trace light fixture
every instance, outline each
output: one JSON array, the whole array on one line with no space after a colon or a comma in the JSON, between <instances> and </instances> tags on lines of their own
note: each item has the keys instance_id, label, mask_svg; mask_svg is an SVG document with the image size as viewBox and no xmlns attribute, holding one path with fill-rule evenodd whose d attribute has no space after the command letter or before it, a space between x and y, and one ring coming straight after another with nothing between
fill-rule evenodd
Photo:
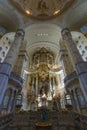
<instances>
[{"instance_id":1,"label":"light fixture","mask_svg":"<svg viewBox=\"0 0 87 130\"><path fill-rule=\"evenodd\" d=\"M48 33L39 33L37 34L35 35L37 36L48 36Z\"/></svg>"},{"instance_id":2,"label":"light fixture","mask_svg":"<svg viewBox=\"0 0 87 130\"><path fill-rule=\"evenodd\" d=\"M61 10L56 10L54 13L54 15L58 14L60 11Z\"/></svg>"},{"instance_id":3,"label":"light fixture","mask_svg":"<svg viewBox=\"0 0 87 130\"><path fill-rule=\"evenodd\" d=\"M29 14L27 15L31 14L29 10L25 10L26 14Z\"/></svg>"}]
</instances>

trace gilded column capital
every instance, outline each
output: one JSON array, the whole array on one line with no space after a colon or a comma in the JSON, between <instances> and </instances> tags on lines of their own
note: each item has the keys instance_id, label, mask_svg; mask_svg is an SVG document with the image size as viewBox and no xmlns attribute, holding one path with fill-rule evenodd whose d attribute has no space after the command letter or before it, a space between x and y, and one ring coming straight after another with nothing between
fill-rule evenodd
<instances>
[{"instance_id":1,"label":"gilded column capital","mask_svg":"<svg viewBox=\"0 0 87 130\"><path fill-rule=\"evenodd\" d=\"M72 36L69 29L68 28L64 28L63 30L62 28L61 34L63 38L63 40L65 40L70 37L71 39L72 37Z\"/></svg>"}]
</instances>

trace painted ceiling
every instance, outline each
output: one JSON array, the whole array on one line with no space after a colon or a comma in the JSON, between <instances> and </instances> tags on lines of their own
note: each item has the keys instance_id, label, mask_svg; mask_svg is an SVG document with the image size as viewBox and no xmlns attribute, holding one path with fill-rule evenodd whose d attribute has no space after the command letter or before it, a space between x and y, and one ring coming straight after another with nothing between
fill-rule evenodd
<instances>
[{"instance_id":1,"label":"painted ceiling","mask_svg":"<svg viewBox=\"0 0 87 130\"><path fill-rule=\"evenodd\" d=\"M70 7L76 0L9 0L13 5L14 6L23 13L24 13L28 16L29 15L35 18L42 19L46 19L51 17L56 16L60 14Z\"/></svg>"},{"instance_id":2,"label":"painted ceiling","mask_svg":"<svg viewBox=\"0 0 87 130\"><path fill-rule=\"evenodd\" d=\"M71 30L75 30L79 31L79 28L83 25L87 24L87 0L0 0L0 26L6 28L7 32L17 31L16 30L19 26L25 30L25 39L27 43L27 51L30 56L34 54L37 50L43 47L47 48L47 50L52 51L56 57L58 57L59 43L61 36L61 29L65 27L67 27L71 29ZM54 19L49 19L49 18L53 18ZM57 16L59 17L54 17Z\"/></svg>"}]
</instances>

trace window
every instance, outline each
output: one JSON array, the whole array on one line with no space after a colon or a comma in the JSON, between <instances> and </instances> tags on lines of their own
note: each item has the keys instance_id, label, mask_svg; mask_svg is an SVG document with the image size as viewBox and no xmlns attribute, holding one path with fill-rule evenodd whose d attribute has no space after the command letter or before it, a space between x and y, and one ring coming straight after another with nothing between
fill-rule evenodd
<instances>
[{"instance_id":1,"label":"window","mask_svg":"<svg viewBox=\"0 0 87 130\"><path fill-rule=\"evenodd\" d=\"M78 40L75 42L78 43Z\"/></svg>"},{"instance_id":2,"label":"window","mask_svg":"<svg viewBox=\"0 0 87 130\"><path fill-rule=\"evenodd\" d=\"M84 106L85 104L85 100L82 93L80 88L78 88L75 90L78 101L78 102L80 106Z\"/></svg>"},{"instance_id":3,"label":"window","mask_svg":"<svg viewBox=\"0 0 87 130\"><path fill-rule=\"evenodd\" d=\"M5 56L5 52L3 50L2 54L4 58Z\"/></svg>"},{"instance_id":4,"label":"window","mask_svg":"<svg viewBox=\"0 0 87 130\"><path fill-rule=\"evenodd\" d=\"M82 52L83 53L85 53L84 49Z\"/></svg>"},{"instance_id":5,"label":"window","mask_svg":"<svg viewBox=\"0 0 87 130\"><path fill-rule=\"evenodd\" d=\"M6 40L8 40L8 37L6 37Z\"/></svg>"},{"instance_id":6,"label":"window","mask_svg":"<svg viewBox=\"0 0 87 130\"><path fill-rule=\"evenodd\" d=\"M7 45L6 48L7 49L8 49Z\"/></svg>"},{"instance_id":7,"label":"window","mask_svg":"<svg viewBox=\"0 0 87 130\"><path fill-rule=\"evenodd\" d=\"M2 47L0 47L0 52L2 49Z\"/></svg>"},{"instance_id":8,"label":"window","mask_svg":"<svg viewBox=\"0 0 87 130\"><path fill-rule=\"evenodd\" d=\"M0 58L0 63L2 60L2 58Z\"/></svg>"},{"instance_id":9,"label":"window","mask_svg":"<svg viewBox=\"0 0 87 130\"><path fill-rule=\"evenodd\" d=\"M86 53L84 52L86 51L82 50L82 54Z\"/></svg>"},{"instance_id":10,"label":"window","mask_svg":"<svg viewBox=\"0 0 87 130\"><path fill-rule=\"evenodd\" d=\"M80 36L77 38L80 39L82 37Z\"/></svg>"},{"instance_id":11,"label":"window","mask_svg":"<svg viewBox=\"0 0 87 130\"><path fill-rule=\"evenodd\" d=\"M10 89L8 88L5 93L5 94L3 102L3 107L6 108L8 107L9 102L11 98L12 89Z\"/></svg>"},{"instance_id":12,"label":"window","mask_svg":"<svg viewBox=\"0 0 87 130\"><path fill-rule=\"evenodd\" d=\"M80 48L83 46L79 45L79 49Z\"/></svg>"},{"instance_id":13,"label":"window","mask_svg":"<svg viewBox=\"0 0 87 130\"><path fill-rule=\"evenodd\" d=\"M67 104L71 104L70 105L72 104L71 101L70 95L66 95L66 100Z\"/></svg>"},{"instance_id":14,"label":"window","mask_svg":"<svg viewBox=\"0 0 87 130\"><path fill-rule=\"evenodd\" d=\"M10 40L8 43L9 44L11 44Z\"/></svg>"},{"instance_id":15,"label":"window","mask_svg":"<svg viewBox=\"0 0 87 130\"><path fill-rule=\"evenodd\" d=\"M22 96L23 95L19 94L16 99L16 105L21 105L22 103Z\"/></svg>"},{"instance_id":16,"label":"window","mask_svg":"<svg viewBox=\"0 0 87 130\"><path fill-rule=\"evenodd\" d=\"M85 46L86 51L87 50L87 46Z\"/></svg>"}]
</instances>

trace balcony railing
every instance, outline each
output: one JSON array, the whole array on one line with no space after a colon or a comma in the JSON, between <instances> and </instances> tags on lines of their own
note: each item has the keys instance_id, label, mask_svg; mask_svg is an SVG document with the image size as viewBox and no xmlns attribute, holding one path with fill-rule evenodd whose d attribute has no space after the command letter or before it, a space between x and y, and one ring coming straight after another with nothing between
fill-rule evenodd
<instances>
[{"instance_id":1,"label":"balcony railing","mask_svg":"<svg viewBox=\"0 0 87 130\"><path fill-rule=\"evenodd\" d=\"M75 112L72 113L75 125L76 126L76 130L87 130L87 115L80 114Z\"/></svg>"},{"instance_id":2,"label":"balcony railing","mask_svg":"<svg viewBox=\"0 0 87 130\"><path fill-rule=\"evenodd\" d=\"M25 112L18 113L16 114L14 119L12 123L10 125L10 129L13 129L15 126L15 128L19 127L21 128L25 126L26 126L26 129L30 129L31 126L35 126L35 123L40 124L44 123L43 122L47 124L48 122L53 125L53 129L55 129L55 127L60 129L61 127L61 130L62 130L62 126L66 129L70 128L68 129L72 130L70 129L76 130L75 127L73 120L72 115L71 113L65 112L64 113L55 111L56 112L52 111L48 111L47 115L43 118L46 118L46 120L42 121L42 117L43 117L39 110L38 111L38 112L33 111Z\"/></svg>"},{"instance_id":3,"label":"balcony railing","mask_svg":"<svg viewBox=\"0 0 87 130\"><path fill-rule=\"evenodd\" d=\"M71 129L76 130L87 130L87 116L85 115L80 114L75 112L68 112L70 113L66 112L62 113L56 112L52 112L48 113L52 115L50 115L51 121L52 125L53 123L53 129L54 127L58 128L57 127L62 129L62 127L69 129L68 128L71 130ZM33 126L37 120L37 113L35 112L20 112L22 113L18 113L15 115L15 119L14 116L14 114L12 113L10 113L4 116L0 116L0 130L4 129L2 128L6 128L8 127L9 129L9 125L10 123L10 128L14 129L13 128L13 127L17 128L19 125L21 129L24 126L26 126L26 128L29 128Z\"/></svg>"},{"instance_id":4,"label":"balcony railing","mask_svg":"<svg viewBox=\"0 0 87 130\"><path fill-rule=\"evenodd\" d=\"M1 116L0 114L0 130L1 130L9 125L13 119L14 115L13 113L9 113L9 114Z\"/></svg>"},{"instance_id":5,"label":"balcony railing","mask_svg":"<svg viewBox=\"0 0 87 130\"><path fill-rule=\"evenodd\" d=\"M22 88L23 83L23 79L18 75L13 72L11 72L10 76L10 80L11 80L17 84L17 86L21 86Z\"/></svg>"}]
</instances>

